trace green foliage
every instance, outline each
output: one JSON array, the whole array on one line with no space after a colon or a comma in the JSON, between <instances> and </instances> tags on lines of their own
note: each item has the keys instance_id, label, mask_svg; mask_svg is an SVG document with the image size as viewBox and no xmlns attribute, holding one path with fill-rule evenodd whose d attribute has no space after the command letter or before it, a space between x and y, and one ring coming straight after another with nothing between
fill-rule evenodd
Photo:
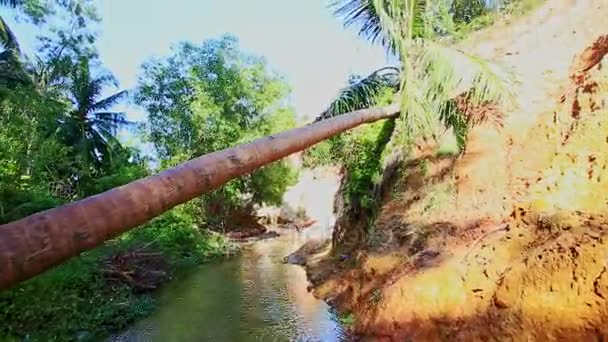
<instances>
[{"instance_id":1,"label":"green foliage","mask_svg":"<svg viewBox=\"0 0 608 342\"><path fill-rule=\"evenodd\" d=\"M34 213L105 191L148 175L148 161L140 157L139 151L123 146L115 134L123 127L134 128L126 121L123 113L113 111L113 107L127 96L123 90L102 99L108 87L116 85L113 77L103 70L95 49L95 33L91 27L98 19L90 1L64 0L57 2L31 0L1 1L0 5L16 6L20 14L25 14L31 23L38 25L48 35L39 37L39 47L32 59L22 55L14 32L0 19L0 154L0 224L16 220ZM231 251L233 247L222 236L204 229L199 201L175 208L157 219L92 251L83 254L58 267L0 294L0 340L52 341L57 340L90 340L104 337L109 332L123 329L152 310L156 302L148 295L136 295L125 285L108 281L103 274L104 262L116 254L143 248L159 251L171 271L196 264ZM260 175L253 175L250 181L260 187L270 182L273 186L264 189L263 197L275 200L284 188L273 180L289 173L279 163ZM280 115L278 109L249 125L262 135L293 125L293 116ZM230 121L219 130L239 129L239 139L250 139L251 130L243 130L240 125L230 126ZM171 163L192 157L177 153ZM266 93L279 92L270 88ZM196 123L204 124L205 118Z\"/></svg>"},{"instance_id":2,"label":"green foliage","mask_svg":"<svg viewBox=\"0 0 608 342\"><path fill-rule=\"evenodd\" d=\"M354 324L356 319L353 313L351 312L348 313L343 315L342 314L339 318L340 324L345 327L350 327Z\"/></svg>"},{"instance_id":3,"label":"green foliage","mask_svg":"<svg viewBox=\"0 0 608 342\"><path fill-rule=\"evenodd\" d=\"M107 256L107 250L97 250L85 254L38 277L24 283L15 288L0 293L0 321L5 322L0 329L0 340L23 339L34 341L77 340L79 336L85 334L90 338L104 336L111 329L122 329L152 310L154 301L150 296L136 296L125 286L108 286L98 270L99 263Z\"/></svg>"},{"instance_id":4,"label":"green foliage","mask_svg":"<svg viewBox=\"0 0 608 342\"><path fill-rule=\"evenodd\" d=\"M468 122L463 113L459 112L454 104L455 96L468 94L467 100L473 107L489 103L503 103L511 100L509 89L510 75L485 61L455 49L445 42L456 33L456 26L460 23L467 23L489 11L484 1L459 1L441 0L429 1L407 0L346 0L338 2L337 14L344 18L345 25L358 27L361 34L369 38L374 42L379 41L391 52L398 56L401 63L399 69L399 85L394 87L400 91L401 113L396 130L399 140L406 150L416 135L432 133L441 126L451 127L459 137L459 141L464 147L468 126L462 124ZM366 93L374 93L368 89Z\"/></svg>"},{"instance_id":5,"label":"green foliage","mask_svg":"<svg viewBox=\"0 0 608 342\"><path fill-rule=\"evenodd\" d=\"M56 140L48 137L49 127L53 127L56 116L55 111L61 111L64 107L52 100L36 94L27 89L19 87L9 91L0 88L0 92L4 95L0 100L0 222L5 223L22 217L40 210L47 209L61 203L60 198L53 195L54 179L58 177L57 170L69 168L71 164L67 157L71 148L61 144Z\"/></svg>"},{"instance_id":6,"label":"green foliage","mask_svg":"<svg viewBox=\"0 0 608 342\"><path fill-rule=\"evenodd\" d=\"M43 21L53 10L51 6L47 1L41 0L0 0L0 6L8 6L17 9L23 13L31 20L35 23L39 23Z\"/></svg>"},{"instance_id":7,"label":"green foliage","mask_svg":"<svg viewBox=\"0 0 608 342\"><path fill-rule=\"evenodd\" d=\"M146 164L146 160L139 158L137 151L119 146L113 152L109 161L103 164L103 169L95 176L89 179L85 183L80 186L80 190L83 196L94 195L142 178L148 175L148 170Z\"/></svg>"},{"instance_id":8,"label":"green foliage","mask_svg":"<svg viewBox=\"0 0 608 342\"><path fill-rule=\"evenodd\" d=\"M342 186L339 194L342 198L345 205L343 214L355 220L367 220L369 229L375 217L379 203L376 197L376 190L382 175L385 150L390 141L396 126L396 119L390 119L383 122L378 122L359 127L323 142L305 151L303 159L305 166L312 167L320 165L335 164L340 165L345 172ZM368 107L384 105L391 103L396 92L399 80L394 68L389 68L389 73L385 75L381 70L365 78L351 77L349 84L330 105L328 110L320 116L317 120Z\"/></svg>"},{"instance_id":9,"label":"green foliage","mask_svg":"<svg viewBox=\"0 0 608 342\"><path fill-rule=\"evenodd\" d=\"M153 249L162 252L163 256L175 267L179 268L197 264L218 256L234 252L234 246L226 240L223 236L211 231L203 229L200 217L200 209L195 202L180 206L156 218L149 223L127 233L120 237L119 244L124 244L124 246L135 247L143 243Z\"/></svg>"},{"instance_id":10,"label":"green foliage","mask_svg":"<svg viewBox=\"0 0 608 342\"><path fill-rule=\"evenodd\" d=\"M348 206L353 217L359 217L369 219L374 217L378 205L374 190L382 175L382 161L383 153L395 129L395 120L390 119L384 122L375 123L358 129L352 133L344 136L337 149L346 173L346 180L342 195Z\"/></svg>"},{"instance_id":11,"label":"green foliage","mask_svg":"<svg viewBox=\"0 0 608 342\"><path fill-rule=\"evenodd\" d=\"M508 15L516 15L514 16L521 15L527 13L536 8L547 0L503 0L503 5L502 12Z\"/></svg>"},{"instance_id":12,"label":"green foliage","mask_svg":"<svg viewBox=\"0 0 608 342\"><path fill-rule=\"evenodd\" d=\"M19 285L15 288L0 293L0 321L5 322L0 329L0 340L23 339L34 341L65 340L77 340L84 337L85 340L94 340L123 329L150 313L155 305L155 300L149 295L136 295L125 285L107 282L102 273L103 261L118 253L144 247L162 254L172 271L199 263L229 252L235 249L220 234L199 230L193 212L197 209L192 205L185 205L174 209L156 219L148 224L130 232L104 246L84 254L44 274Z\"/></svg>"},{"instance_id":13,"label":"green foliage","mask_svg":"<svg viewBox=\"0 0 608 342\"><path fill-rule=\"evenodd\" d=\"M20 54L14 33L4 37L14 41L7 44L0 60L0 133L2 164L0 168L0 189L4 189L3 193L20 192L41 192L43 196L31 193L30 199L53 197L55 203L68 201L95 192L91 189L93 179L107 177L112 171L110 165L116 165L115 156L122 148L114 136L118 127L127 123L121 113L110 112L109 108L126 95L123 91L102 100L97 99L112 76L102 73L98 77L91 70L91 65L99 65L94 46L94 35L87 26L98 20L90 1L68 0L55 3L43 1L25 0L4 3L13 6L29 17L33 23L44 26L51 36L38 36L41 43L34 63ZM1 203L7 213L14 207L47 208L49 200L40 205L14 202L7 198L1 198ZM128 159L122 159L124 163L129 164ZM8 59L2 60L9 53Z\"/></svg>"},{"instance_id":14,"label":"green foliage","mask_svg":"<svg viewBox=\"0 0 608 342\"><path fill-rule=\"evenodd\" d=\"M464 39L472 33L490 26L503 17L508 17L519 16L529 12L547 0L504 0L502 1L498 1L491 9L481 10L469 10L465 20L462 16L460 21L455 17L456 24L453 36L457 39ZM464 7L467 1L463 0L459 5Z\"/></svg>"},{"instance_id":15,"label":"green foliage","mask_svg":"<svg viewBox=\"0 0 608 342\"><path fill-rule=\"evenodd\" d=\"M249 183L248 187L256 191L252 193L252 203L265 203L269 205L281 205L283 196L287 189L287 187L297 182L298 175L297 171L284 162L276 162L257 170L248 179Z\"/></svg>"},{"instance_id":16,"label":"green foliage","mask_svg":"<svg viewBox=\"0 0 608 342\"><path fill-rule=\"evenodd\" d=\"M374 43L378 42L384 46L390 47L390 40L381 26L380 19L375 6L372 0L346 0L342 1L334 1L332 5L335 15L343 18L344 24L346 27L350 27L354 26L358 27L358 34Z\"/></svg>"},{"instance_id":17,"label":"green foliage","mask_svg":"<svg viewBox=\"0 0 608 342\"><path fill-rule=\"evenodd\" d=\"M152 60L144 64L139 86L136 95L136 101L148 111L149 115L148 129L149 139L154 145L161 159L183 153L189 156L195 156L225 148L236 142L246 142L258 136L264 131L273 131L273 123L270 119L285 118L293 120L293 111L282 103L289 90L282 79L268 72L263 60L240 51L236 37L225 36L220 39L210 40L200 45L184 43L177 47L173 56L165 59Z\"/></svg>"},{"instance_id":18,"label":"green foliage","mask_svg":"<svg viewBox=\"0 0 608 342\"><path fill-rule=\"evenodd\" d=\"M384 67L376 71L364 78L357 76L352 76L348 81L348 86L342 89L338 95L331 103L328 109L323 113L314 120L318 121L348 112L371 107L380 103L389 104L392 100L392 96L399 88L399 69L395 67Z\"/></svg>"},{"instance_id":19,"label":"green foliage","mask_svg":"<svg viewBox=\"0 0 608 342\"><path fill-rule=\"evenodd\" d=\"M510 75L490 63L453 48L450 43L458 25L470 22L486 12L485 1L436 0L430 1L408 0L345 0L335 2L336 14L342 17L346 26L356 26L361 35L384 46L388 52L399 58L399 66L381 69L365 78L351 80L347 86L317 120L324 119L350 111L390 103L396 98L400 99L401 111L399 118L357 129L330 140L328 145L319 145L306 152L304 160L307 165L331 162L342 165L345 173L341 190L345 212L340 213L351 220L367 223L368 230L366 234L372 233L373 224L379 204L378 191L380 183L384 156L395 150L407 155L413 142L417 137L436 133L447 128L453 130L460 151L465 147L469 126L476 122L460 111L460 100L473 107L489 104L501 104L511 100L509 89Z\"/></svg>"},{"instance_id":20,"label":"green foliage","mask_svg":"<svg viewBox=\"0 0 608 342\"><path fill-rule=\"evenodd\" d=\"M120 91L106 98L100 98L106 86L114 84L112 77L99 68L94 47L88 39L95 36L79 23L74 31L55 31L52 37L44 38L35 65L18 58L10 62L21 65L28 76L17 82L0 82L0 222L5 223L57 205L108 190L148 175L147 160L141 158L138 151L124 147L115 136L118 129L129 124L122 113L112 111L113 106L127 95ZM68 262L11 290L0 293L0 321L5 322L0 331L0 339L57 340L95 339L124 328L153 309L154 301L149 295L136 295L126 286L107 281L103 275L104 261L118 253L146 248L160 253L171 271L194 265L233 251L234 247L221 235L206 229L229 214L229 210L254 203L278 203L289 184L295 181L296 173L285 162L278 162L232 182L213 193L167 212L153 221ZM145 95L171 98L176 107L156 109L162 103L146 102L151 114L147 133L160 153L160 166L167 167L203 154L290 128L295 125L293 110L283 105L288 90L281 78L270 74L262 60L241 53L233 38L211 41L200 47L185 43L180 53L161 77L180 95L158 88L159 93L145 92L155 88L142 86L139 99L145 101ZM67 8L72 18L85 14L77 6ZM159 71L155 68L143 70L152 73ZM219 209L209 215L214 206Z\"/></svg>"},{"instance_id":21,"label":"green foliage","mask_svg":"<svg viewBox=\"0 0 608 342\"><path fill-rule=\"evenodd\" d=\"M60 136L65 144L72 147L81 160L98 168L108 161L114 149L118 148L120 144L115 137L117 130L131 124L125 118L125 114L120 112L113 112L108 110L126 96L127 92L121 91L102 99L98 99L104 87L107 83L112 81L112 77L108 75L93 76L91 71L90 60L82 58L70 68L67 97L72 104L72 109L61 118L61 123L58 128Z\"/></svg>"},{"instance_id":22,"label":"green foliage","mask_svg":"<svg viewBox=\"0 0 608 342\"><path fill-rule=\"evenodd\" d=\"M0 199L3 199L0 203L0 224L7 223L35 213L41 211L55 207L61 204L60 200L41 189L17 189L8 187L0 188Z\"/></svg>"},{"instance_id":23,"label":"green foliage","mask_svg":"<svg viewBox=\"0 0 608 342\"><path fill-rule=\"evenodd\" d=\"M451 5L451 9L455 23L469 23L475 19L482 16L490 11L487 5L485 0L454 0Z\"/></svg>"},{"instance_id":24,"label":"green foliage","mask_svg":"<svg viewBox=\"0 0 608 342\"><path fill-rule=\"evenodd\" d=\"M439 118L447 127L452 129L453 134L456 140L457 148L459 151L463 151L466 146L468 135L470 128L467 118L458 111L455 101L449 100L443 110L444 111L440 113Z\"/></svg>"},{"instance_id":25,"label":"green foliage","mask_svg":"<svg viewBox=\"0 0 608 342\"><path fill-rule=\"evenodd\" d=\"M303 154L303 166L307 168L313 168L317 166L327 165L331 165L334 161L334 157L332 151L333 144L332 143L333 139L329 139L321 142L310 148L306 150Z\"/></svg>"},{"instance_id":26,"label":"green foliage","mask_svg":"<svg viewBox=\"0 0 608 342\"><path fill-rule=\"evenodd\" d=\"M144 64L139 86L136 93L136 101L148 111L147 136L158 152L162 167L167 167L175 163L252 140L259 137L288 129L295 125L294 110L284 104L289 90L283 79L269 71L264 60L241 51L237 40L229 35L218 39L209 40L199 45L184 43L176 48L173 55L167 58L152 60ZM201 202L205 208L207 217L213 225L222 225L224 216L237 209L259 203L278 203L287 186L295 180L293 171L281 160L252 174L229 182L220 189L203 196Z\"/></svg>"},{"instance_id":27,"label":"green foliage","mask_svg":"<svg viewBox=\"0 0 608 342\"><path fill-rule=\"evenodd\" d=\"M330 104L327 110L314 120L318 121L343 114L348 112L371 107L390 104L399 86L398 69L393 67L385 67L374 72L365 78L358 76L351 76L346 87L342 89L338 95ZM321 165L340 164L344 153L350 152L341 150L346 143L341 137L349 136L349 131L340 136L331 138L325 141L319 143L305 151L303 155L303 162L305 167L313 167ZM356 138L351 143L357 144Z\"/></svg>"}]
</instances>

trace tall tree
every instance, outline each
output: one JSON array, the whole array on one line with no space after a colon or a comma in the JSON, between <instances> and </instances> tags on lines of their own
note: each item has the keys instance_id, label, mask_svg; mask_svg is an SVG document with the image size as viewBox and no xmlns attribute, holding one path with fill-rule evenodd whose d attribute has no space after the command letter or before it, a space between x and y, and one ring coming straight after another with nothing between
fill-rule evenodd
<instances>
[{"instance_id":1,"label":"tall tree","mask_svg":"<svg viewBox=\"0 0 608 342\"><path fill-rule=\"evenodd\" d=\"M96 71L101 69L94 44L94 30L89 26L98 20L90 0L63 0L55 2L39 0L23 0L19 1L5 1L1 4L14 6L16 15L38 26L45 34L37 37L38 44L35 56L26 56L21 53L15 36L2 19L0 34L5 49L0 56L0 105L4 118L11 121L5 124L2 138L15 142L11 150L23 152L24 159L15 154L6 155L9 160L19 160L19 167L3 176L16 175L27 177L27 188L24 182L2 184L3 188L15 191L38 192L46 188L53 194L66 200L73 199L83 194L79 189L87 179L91 180L93 175L102 176L101 167L108 169L107 163L113 149L122 149L113 135L118 126L126 123L123 114L110 111L112 105L126 96L124 91L104 99L100 98L105 86L112 82L112 77ZM47 146L61 146L58 158L47 163L43 170L34 167L41 151L37 142L47 140ZM22 141L17 139L12 128L21 127L27 134L21 134ZM33 183L41 185L39 189L33 189Z\"/></svg>"},{"instance_id":2,"label":"tall tree","mask_svg":"<svg viewBox=\"0 0 608 342\"><path fill-rule=\"evenodd\" d=\"M21 50L19 44L15 35L2 16L0 16L0 46L2 50L0 53L0 84L7 86L27 82L27 75L24 70L24 66L21 60ZM9 5L16 5L16 3L10 1L5 3L0 3L0 5L8 4Z\"/></svg>"},{"instance_id":3,"label":"tall tree","mask_svg":"<svg viewBox=\"0 0 608 342\"><path fill-rule=\"evenodd\" d=\"M82 58L72 69L69 76L70 81L68 97L74 107L61 120L59 131L62 140L69 146L73 147L84 161L93 165L99 167L111 157L112 149L120 145L115 136L118 129L132 124L125 117L125 113L110 111L113 106L126 97L127 91L120 91L104 98L100 98L105 86L113 82L113 78L105 73L95 77L92 73L89 59Z\"/></svg>"},{"instance_id":4,"label":"tall tree","mask_svg":"<svg viewBox=\"0 0 608 342\"><path fill-rule=\"evenodd\" d=\"M289 89L281 77L269 72L264 60L241 51L237 39L229 35L218 39L209 40L199 45L186 43L178 46L173 56L165 59L150 61L144 65L136 97L137 102L148 111L148 125L149 139L154 145L164 166L170 165L262 136L291 128L295 124L294 111L285 102ZM241 177L202 199L209 214L208 219L217 218L222 225L227 211L238 209L249 204L265 202L280 202L282 193L293 178L287 164L280 161L247 177Z\"/></svg>"},{"instance_id":5,"label":"tall tree","mask_svg":"<svg viewBox=\"0 0 608 342\"><path fill-rule=\"evenodd\" d=\"M452 47L447 39L452 31L454 10L451 6L462 4L448 0L419 1L415 0L344 0L335 3L335 14L343 18L346 27L357 27L359 34L369 39L374 43L379 43L399 58L400 64L399 90L402 110L398 129L408 141L416 132L432 130L440 123L454 128L463 148L466 140L467 123L478 122L464 117L467 113L460 112L455 104L459 97L463 98L474 107L489 103L503 103L510 100L509 84L510 80L509 75L490 63ZM350 103L352 107L342 106L343 110L347 111L358 105L352 101L347 101L340 95L330 107L335 107L336 103ZM362 90L369 93L371 87Z\"/></svg>"}]
</instances>

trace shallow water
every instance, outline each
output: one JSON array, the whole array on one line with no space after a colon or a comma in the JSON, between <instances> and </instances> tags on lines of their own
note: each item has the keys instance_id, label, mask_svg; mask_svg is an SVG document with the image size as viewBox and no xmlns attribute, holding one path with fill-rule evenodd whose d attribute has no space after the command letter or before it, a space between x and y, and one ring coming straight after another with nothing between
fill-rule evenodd
<instances>
[{"instance_id":1,"label":"shallow water","mask_svg":"<svg viewBox=\"0 0 608 342\"><path fill-rule=\"evenodd\" d=\"M307 229L300 233L293 231L280 230L281 237L254 242L246 246L240 256L223 262L204 265L191 273L168 284L159 295L160 304L156 312L121 335L112 337L111 341L341 341L346 339L342 329L326 303L313 297L307 290L308 284L304 270L300 266L283 264L283 258L309 240L328 237L329 228L319 226Z\"/></svg>"}]
</instances>

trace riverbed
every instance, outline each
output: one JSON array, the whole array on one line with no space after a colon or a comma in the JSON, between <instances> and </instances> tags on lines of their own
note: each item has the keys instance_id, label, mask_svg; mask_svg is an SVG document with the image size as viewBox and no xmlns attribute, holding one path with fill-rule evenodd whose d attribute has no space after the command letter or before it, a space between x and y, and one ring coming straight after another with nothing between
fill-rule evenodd
<instances>
[{"instance_id":1,"label":"riverbed","mask_svg":"<svg viewBox=\"0 0 608 342\"><path fill-rule=\"evenodd\" d=\"M310 216L317 220L317 224L300 232L289 229L271 228L279 233L279 237L257 241L244 245L241 255L219 262L202 265L192 272L173 281L163 288L158 295L159 304L157 310L148 318L136 324L124 333L109 339L114 342L167 341L315 341L343 341L347 339L343 329L327 304L313 296L307 289L308 283L304 269L300 266L283 263L283 258L307 242L313 240L330 238L333 221L332 203L338 182L335 172L307 171L302 174L298 183L285 196L289 205L295 208L299 206L305 207Z\"/></svg>"}]
</instances>

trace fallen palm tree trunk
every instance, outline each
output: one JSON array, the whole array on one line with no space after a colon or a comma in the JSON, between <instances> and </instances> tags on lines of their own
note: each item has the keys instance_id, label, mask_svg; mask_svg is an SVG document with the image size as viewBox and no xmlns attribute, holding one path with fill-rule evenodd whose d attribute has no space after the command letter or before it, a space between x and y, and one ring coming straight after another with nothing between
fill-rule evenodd
<instances>
[{"instance_id":1,"label":"fallen palm tree trunk","mask_svg":"<svg viewBox=\"0 0 608 342\"><path fill-rule=\"evenodd\" d=\"M363 124L397 116L399 111L399 104L385 107L360 110L274 135L263 137L252 142L205 155L163 172L79 201L32 215L0 227L0 290L32 277L84 251L89 250L116 236L150 220L175 206L186 202L204 193L217 188L232 179L249 173L260 167L302 150L339 133Z\"/></svg>"}]
</instances>

